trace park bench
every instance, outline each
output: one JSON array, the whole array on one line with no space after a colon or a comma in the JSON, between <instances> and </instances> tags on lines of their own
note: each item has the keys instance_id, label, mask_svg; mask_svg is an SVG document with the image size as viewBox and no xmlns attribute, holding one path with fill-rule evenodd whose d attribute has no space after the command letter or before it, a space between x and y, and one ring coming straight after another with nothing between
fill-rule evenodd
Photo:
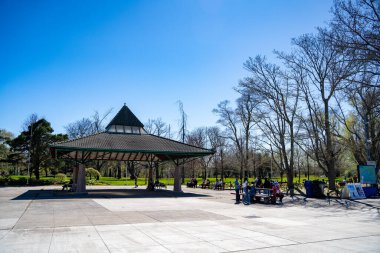
<instances>
[{"instance_id":1,"label":"park bench","mask_svg":"<svg viewBox=\"0 0 380 253\"><path fill-rule=\"evenodd\" d=\"M222 185L220 184L213 183L210 188L216 190L224 190L225 188L226 183L224 181Z\"/></svg>"},{"instance_id":2,"label":"park bench","mask_svg":"<svg viewBox=\"0 0 380 253\"><path fill-rule=\"evenodd\" d=\"M210 182L209 182L205 184L203 183L199 184L199 188L200 187L203 189L210 189Z\"/></svg>"},{"instance_id":3,"label":"park bench","mask_svg":"<svg viewBox=\"0 0 380 253\"><path fill-rule=\"evenodd\" d=\"M160 183L156 183L155 186L156 189L167 189L167 187L164 183L158 182Z\"/></svg>"},{"instance_id":4,"label":"park bench","mask_svg":"<svg viewBox=\"0 0 380 253\"><path fill-rule=\"evenodd\" d=\"M194 183L196 182L189 182L186 184L188 188L197 188L197 184Z\"/></svg>"},{"instance_id":5,"label":"park bench","mask_svg":"<svg viewBox=\"0 0 380 253\"><path fill-rule=\"evenodd\" d=\"M281 204L284 195L281 192L281 194L277 196L273 196L272 191L272 189L268 188L256 188L256 192L254 196L250 196L253 201L253 203L262 201L266 204L275 204L277 203L277 199ZM240 198L243 199L244 195L244 193L240 192ZM232 192L229 194L237 194Z\"/></svg>"},{"instance_id":6,"label":"park bench","mask_svg":"<svg viewBox=\"0 0 380 253\"><path fill-rule=\"evenodd\" d=\"M76 184L70 183L65 183L62 187L62 191L66 191L73 192L76 190Z\"/></svg>"}]
</instances>

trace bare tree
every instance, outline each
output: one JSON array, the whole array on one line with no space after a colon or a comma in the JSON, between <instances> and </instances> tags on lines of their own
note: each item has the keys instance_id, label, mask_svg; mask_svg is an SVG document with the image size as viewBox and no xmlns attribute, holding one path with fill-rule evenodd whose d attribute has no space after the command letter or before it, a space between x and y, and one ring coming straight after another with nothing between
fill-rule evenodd
<instances>
[{"instance_id":1,"label":"bare tree","mask_svg":"<svg viewBox=\"0 0 380 253\"><path fill-rule=\"evenodd\" d=\"M251 92L244 87L242 88L241 87L234 89L241 95L237 100L236 116L237 114L242 126L244 137L244 164L245 172L243 176L248 177L249 165L248 161L250 160L250 146L252 134L252 130L255 123L254 118L255 111L257 111L257 108L260 103L260 98L256 94Z\"/></svg>"},{"instance_id":2,"label":"bare tree","mask_svg":"<svg viewBox=\"0 0 380 253\"><path fill-rule=\"evenodd\" d=\"M350 82L350 86L345 89L345 96L347 97L349 105L353 108L353 111L346 112L340 102L339 98L336 99L339 107L336 113L338 119L344 126L346 131L342 133L341 137L346 145L345 146L349 148L358 164L364 164L368 161L374 160L379 162L380 156L380 124L379 120L380 114L380 89L376 87L380 84L380 76L372 75L368 73L360 73L361 77L361 82ZM374 85L365 85L370 83Z\"/></svg>"},{"instance_id":3,"label":"bare tree","mask_svg":"<svg viewBox=\"0 0 380 253\"><path fill-rule=\"evenodd\" d=\"M159 118L151 120L150 118L148 121L148 123L146 123L144 128L148 133L153 134L159 136L165 137L169 137L170 127L160 118Z\"/></svg>"},{"instance_id":4,"label":"bare tree","mask_svg":"<svg viewBox=\"0 0 380 253\"><path fill-rule=\"evenodd\" d=\"M82 119L69 124L65 127L67 135L68 133L69 139L74 139L79 138L93 134L103 131L104 131L105 128L104 121L109 115L112 111L112 109L107 110L103 115L100 115L98 111L95 111L94 115L93 115L89 118L82 118Z\"/></svg>"},{"instance_id":5,"label":"bare tree","mask_svg":"<svg viewBox=\"0 0 380 253\"><path fill-rule=\"evenodd\" d=\"M229 106L230 102L226 100L219 103L216 109L213 110L219 117L218 123L225 127L226 131L226 137L232 142L234 147L236 151L236 157L238 158L240 167L240 179L244 178L243 177L244 165L244 140L241 129L240 124L239 118L235 110Z\"/></svg>"},{"instance_id":6,"label":"bare tree","mask_svg":"<svg viewBox=\"0 0 380 253\"><path fill-rule=\"evenodd\" d=\"M23 131L27 131L29 128L29 126L33 124L39 120L39 116L35 113L34 113L30 115L29 115L27 119L24 122L22 126Z\"/></svg>"},{"instance_id":7,"label":"bare tree","mask_svg":"<svg viewBox=\"0 0 380 253\"><path fill-rule=\"evenodd\" d=\"M320 29L332 43L336 48L344 50L346 55L350 57L350 61L357 63L360 67L355 74L347 78L348 85L346 92L348 102L354 109L355 114L351 114L349 122L344 114L343 106L339 106L339 120L345 125L345 129L349 134L341 137L351 150L357 162L361 164L368 160L372 160L379 157L378 145L377 141L378 137L377 131L378 125L376 117L378 115L378 97L380 86L379 80L380 74L380 1L376 0L335 0L334 5L332 9L333 17L329 25L330 30ZM338 98L336 102L341 102Z\"/></svg>"},{"instance_id":8,"label":"bare tree","mask_svg":"<svg viewBox=\"0 0 380 253\"><path fill-rule=\"evenodd\" d=\"M302 82L303 75L298 73L289 73L287 75L281 71L279 67L273 64L267 63L264 57L257 56L255 59L250 58L243 66L253 75L240 82L240 86L246 88L251 94L255 94L262 101L260 109L259 127L266 137L273 157L274 153L273 146L279 153L280 159L284 166L287 173L288 186L291 190L293 186L294 156L295 147L296 129L295 122L299 99L299 82Z\"/></svg>"},{"instance_id":9,"label":"bare tree","mask_svg":"<svg viewBox=\"0 0 380 253\"><path fill-rule=\"evenodd\" d=\"M186 137L186 142L191 145L197 146L198 147L207 148L211 145L208 138L207 129L208 128L202 127L195 129L189 133ZM213 158L213 156L207 156L205 157L201 157L199 160L201 164L203 172L203 177L206 178L207 176L208 169Z\"/></svg>"},{"instance_id":10,"label":"bare tree","mask_svg":"<svg viewBox=\"0 0 380 253\"><path fill-rule=\"evenodd\" d=\"M179 130L178 134L180 139L183 143L185 142L187 127L187 115L184 110L182 101L178 100L177 102L179 107L180 117L179 126ZM182 183L184 183L185 178L184 165L182 165L181 170Z\"/></svg>"},{"instance_id":11,"label":"bare tree","mask_svg":"<svg viewBox=\"0 0 380 253\"><path fill-rule=\"evenodd\" d=\"M225 159L226 139L223 135L219 127L214 126L214 127L207 128L206 132L207 132L208 139L212 148L215 150L214 158L215 174L217 177L218 173L218 166L220 163L220 170L221 178L223 181L224 175L224 167Z\"/></svg>"},{"instance_id":12,"label":"bare tree","mask_svg":"<svg viewBox=\"0 0 380 253\"><path fill-rule=\"evenodd\" d=\"M336 169L335 164L339 151L334 140L334 131L338 130L334 128L333 119L332 102L334 95L345 87L345 80L356 71L356 66L354 62L348 60L348 56L344 54L344 50L337 50L321 32L315 35L309 34L303 35L293 41L295 48L291 55L287 55L283 53L278 53L279 57L284 60L287 66L291 69L295 70L302 69L306 74L308 78L301 83L301 89L303 94L303 98L307 106L308 115L303 118L303 124L309 135L311 137L312 149L314 153L314 158L329 178L329 189L335 190Z\"/></svg>"},{"instance_id":13,"label":"bare tree","mask_svg":"<svg viewBox=\"0 0 380 253\"><path fill-rule=\"evenodd\" d=\"M337 48L343 48L346 52L346 54L350 55L352 61L366 62L369 63L376 68L380 67L380 1L376 0L335 0L333 8L333 18L330 24L331 31L325 33ZM373 71L370 67L363 70L374 75L379 75L379 71ZM374 84L366 84L370 86Z\"/></svg>"},{"instance_id":14,"label":"bare tree","mask_svg":"<svg viewBox=\"0 0 380 253\"><path fill-rule=\"evenodd\" d=\"M106 112L101 115L100 115L98 111L95 111L94 115L92 115L93 132L96 133L103 131L104 131L105 127L104 122L108 117L111 113L113 109L111 108L106 111Z\"/></svg>"},{"instance_id":15,"label":"bare tree","mask_svg":"<svg viewBox=\"0 0 380 253\"><path fill-rule=\"evenodd\" d=\"M170 126L165 123L161 118L156 118L158 119L152 119L154 120L149 119L144 128L149 134L152 134L157 136L170 138ZM160 173L159 172L160 166L159 162L154 162L154 165L156 178L158 181Z\"/></svg>"},{"instance_id":16,"label":"bare tree","mask_svg":"<svg viewBox=\"0 0 380 253\"><path fill-rule=\"evenodd\" d=\"M68 133L69 139L72 139L81 138L95 133L93 126L93 122L88 118L84 118L82 119L77 121L73 123L71 123L66 126L65 127L67 135Z\"/></svg>"}]
</instances>

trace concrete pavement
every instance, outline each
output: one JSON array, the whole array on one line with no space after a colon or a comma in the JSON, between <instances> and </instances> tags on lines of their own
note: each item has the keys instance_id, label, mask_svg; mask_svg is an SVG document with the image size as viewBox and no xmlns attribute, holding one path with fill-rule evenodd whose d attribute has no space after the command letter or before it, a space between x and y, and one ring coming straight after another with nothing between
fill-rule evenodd
<instances>
[{"instance_id":1,"label":"concrete pavement","mask_svg":"<svg viewBox=\"0 0 380 253\"><path fill-rule=\"evenodd\" d=\"M354 201L334 200L330 202L312 199L306 201L302 198L293 200L286 196L283 205L274 205L256 204L247 206L234 204L232 191L220 191L184 188L185 194L175 195L169 191L146 192L145 190L122 187L89 187L89 193L85 195L77 195L61 192L59 187L25 187L21 188L11 187L0 188L0 252L126 252L295 252L380 252L380 199Z\"/></svg>"}]
</instances>

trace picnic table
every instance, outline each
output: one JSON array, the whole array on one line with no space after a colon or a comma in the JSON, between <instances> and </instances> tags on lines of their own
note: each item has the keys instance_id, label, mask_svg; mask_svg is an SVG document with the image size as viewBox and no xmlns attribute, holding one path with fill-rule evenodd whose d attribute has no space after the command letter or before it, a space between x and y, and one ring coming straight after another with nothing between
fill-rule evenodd
<instances>
[{"instance_id":1,"label":"picnic table","mask_svg":"<svg viewBox=\"0 0 380 253\"><path fill-rule=\"evenodd\" d=\"M262 200L267 204L271 202L272 203L273 203L272 199L273 199L272 189L268 188L257 188L255 189L256 191L254 196L252 197L255 199L253 200L258 202ZM275 202L275 197L274 199L274 204Z\"/></svg>"},{"instance_id":2,"label":"picnic table","mask_svg":"<svg viewBox=\"0 0 380 253\"><path fill-rule=\"evenodd\" d=\"M262 200L265 202L263 203L270 204L268 203L276 204L276 203L278 199L280 203L282 203L282 199L284 196L282 193L273 195L273 190L269 188L257 188L254 190L256 190L255 194L253 197L254 201L256 201L258 202Z\"/></svg>"}]
</instances>

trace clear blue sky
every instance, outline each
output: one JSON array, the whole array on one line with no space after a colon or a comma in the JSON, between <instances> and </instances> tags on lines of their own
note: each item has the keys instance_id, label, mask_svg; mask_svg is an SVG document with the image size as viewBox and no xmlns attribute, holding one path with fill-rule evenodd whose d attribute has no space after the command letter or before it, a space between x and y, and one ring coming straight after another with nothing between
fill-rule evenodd
<instances>
[{"instance_id":1,"label":"clear blue sky","mask_svg":"<svg viewBox=\"0 0 380 253\"><path fill-rule=\"evenodd\" d=\"M177 101L183 102L190 130L197 127L215 125L217 118L211 111L224 99L235 100L236 95L232 88L247 74L242 65L249 56L270 55L274 49L289 51L291 39L305 33L314 32L316 26L324 26L331 16L329 11L333 0L225 0L211 0L197 1L193 0L121 1L70 0L60 1L0 0L0 127L19 135L22 124L30 114L36 113L50 121L56 133L64 132L64 126L79 119L91 116L96 109L101 113L113 107L112 117L125 102L142 122L160 117L176 130L179 117Z\"/></svg>"}]
</instances>

